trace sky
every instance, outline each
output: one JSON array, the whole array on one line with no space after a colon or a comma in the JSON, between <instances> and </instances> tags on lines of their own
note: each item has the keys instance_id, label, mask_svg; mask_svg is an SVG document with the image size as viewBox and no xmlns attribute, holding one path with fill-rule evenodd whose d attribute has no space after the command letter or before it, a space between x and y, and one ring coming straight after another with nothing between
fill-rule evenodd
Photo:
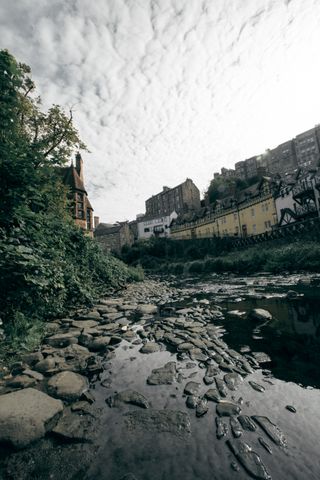
<instances>
[{"instance_id":1,"label":"sky","mask_svg":"<svg viewBox=\"0 0 320 480\"><path fill-rule=\"evenodd\" d=\"M261 153L320 123L320 0L0 0L0 48L7 48L19 60L31 66L34 79L45 108L55 103L74 110L74 123L91 152L83 154L86 187L96 215L105 223L135 219L136 214L145 212L145 199L161 191L164 185L172 187L191 177L203 194L216 171L222 167L233 168L236 162Z\"/></svg>"}]
</instances>

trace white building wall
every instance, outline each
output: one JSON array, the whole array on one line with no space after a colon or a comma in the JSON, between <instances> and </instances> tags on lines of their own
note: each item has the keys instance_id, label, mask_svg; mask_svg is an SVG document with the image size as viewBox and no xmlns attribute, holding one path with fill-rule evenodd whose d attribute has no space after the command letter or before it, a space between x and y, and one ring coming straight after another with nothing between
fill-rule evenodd
<instances>
[{"instance_id":1,"label":"white building wall","mask_svg":"<svg viewBox=\"0 0 320 480\"><path fill-rule=\"evenodd\" d=\"M164 216L155 217L150 219L150 218L143 220L143 218L137 219L138 235L138 239L147 239L154 236L165 237L170 236L170 224L173 219L177 218L177 213L173 211L170 215ZM155 234L157 230L161 230L159 234Z\"/></svg>"},{"instance_id":2,"label":"white building wall","mask_svg":"<svg viewBox=\"0 0 320 480\"><path fill-rule=\"evenodd\" d=\"M279 223L281 216L281 210L287 208L293 211L295 210L295 202L292 195L292 191L291 187L287 194L285 189L284 187L282 194L280 193L278 197L275 200L276 209L277 213L277 219ZM293 217L292 219L292 223L294 221Z\"/></svg>"}]
</instances>

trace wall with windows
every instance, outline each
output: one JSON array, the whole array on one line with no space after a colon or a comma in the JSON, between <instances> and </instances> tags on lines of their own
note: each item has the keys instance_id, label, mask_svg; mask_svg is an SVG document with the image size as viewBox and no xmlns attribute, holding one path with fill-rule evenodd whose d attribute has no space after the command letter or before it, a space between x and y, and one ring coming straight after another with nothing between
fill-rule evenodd
<instances>
[{"instance_id":1,"label":"wall with windows","mask_svg":"<svg viewBox=\"0 0 320 480\"><path fill-rule=\"evenodd\" d=\"M170 225L173 219L177 218L177 214L174 210L170 215L158 216L154 218L142 217L137 220L138 238L141 239L147 239L154 236L159 237L166 237L170 236Z\"/></svg>"}]
</instances>

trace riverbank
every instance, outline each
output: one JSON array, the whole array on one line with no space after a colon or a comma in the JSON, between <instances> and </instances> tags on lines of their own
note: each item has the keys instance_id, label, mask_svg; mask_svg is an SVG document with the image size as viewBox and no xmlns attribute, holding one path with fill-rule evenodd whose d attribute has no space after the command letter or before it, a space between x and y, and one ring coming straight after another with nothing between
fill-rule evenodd
<instances>
[{"instance_id":1,"label":"riverbank","mask_svg":"<svg viewBox=\"0 0 320 480\"><path fill-rule=\"evenodd\" d=\"M196 241L191 241L189 249L184 241L184 248L179 249L180 242L163 239L159 239L149 243L143 242L132 247L132 250L124 250L123 259L130 264L140 264L148 271L158 273L169 273L179 275L228 272L245 275L260 272L278 273L283 272L320 272L320 245L318 241L304 240L274 242L270 244L267 242L241 250L231 250L230 244L222 241L207 245L200 243L198 249Z\"/></svg>"},{"instance_id":2,"label":"riverbank","mask_svg":"<svg viewBox=\"0 0 320 480\"><path fill-rule=\"evenodd\" d=\"M240 294L261 295L262 288L278 285L280 295L294 295L291 290L303 281L306 286L311 285L315 277L275 277L234 280L225 275L223 283L217 276L214 289L195 278L183 284L152 280L130 285L121 291L102 299L91 308L76 311L72 316L52 322L51 331L37 351L21 358L1 381L0 412L1 438L14 444L18 450L2 450L0 475L7 479L51 478L58 479L159 480L163 478L242 480L251 475L260 478L318 478L320 466L316 456L317 434L320 427L315 407L320 399L318 390L311 391L278 379L272 375L272 359L247 347L242 350L230 347L223 323L226 317L221 290L225 288L225 297L235 304L228 310L236 310ZM237 318L255 328L270 321L270 312L250 312ZM40 406L50 404L50 413ZM31 398L33 407L28 407Z\"/></svg>"}]
</instances>

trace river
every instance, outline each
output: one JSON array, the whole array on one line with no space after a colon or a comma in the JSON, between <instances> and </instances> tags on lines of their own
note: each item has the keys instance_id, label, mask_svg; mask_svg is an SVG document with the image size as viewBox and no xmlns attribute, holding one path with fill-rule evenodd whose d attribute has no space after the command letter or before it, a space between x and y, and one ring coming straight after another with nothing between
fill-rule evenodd
<instances>
[{"instance_id":1,"label":"river","mask_svg":"<svg viewBox=\"0 0 320 480\"><path fill-rule=\"evenodd\" d=\"M298 275L274 276L265 274L248 277L229 275L213 275L206 277L166 278L167 293L161 293L158 297L149 295L148 301L158 304L158 314L140 316L128 311L129 327L136 335L122 340L104 356L104 370L90 380L97 420L94 440L90 443L66 444L48 437L23 452L10 453L5 457L7 478L126 480L225 480L255 478L271 478L275 480L320 479L319 435L320 429L319 407L320 403L320 275ZM237 415L247 416L254 420L253 429L239 428L241 436L232 431L229 416L217 417L217 403L210 401L205 406L209 410L202 416L197 416L194 409L187 408L185 386L189 381L198 383L196 396L201 398L212 386L208 377L206 386L203 380L210 365L218 377L223 379L225 374L237 372L242 380L220 400L230 402L240 410L232 416L238 428ZM168 339L170 335L182 338L185 332L192 332L194 340L206 339L207 331L214 333L216 340L215 355L210 358L191 350L180 350ZM143 409L129 403L105 403L107 399L128 388L148 399L149 409ZM147 384L153 370L162 367L169 362L175 362L175 374L172 382L165 384ZM274 424L278 437L272 439L258 422L264 416ZM156 340L160 350L147 354L140 353L141 345L147 340ZM193 328L185 330L185 324L177 322L172 327L171 318L185 319L190 315L193 319ZM231 446L239 447L241 441L248 445L251 453L237 456ZM254 309L263 309L271 314L269 319L259 319L249 315ZM216 416L225 426L225 435L217 435ZM248 364L248 374L237 362L237 352ZM159 418L159 412L173 412L171 417ZM128 303L138 299L130 294L124 301ZM226 352L227 363L218 359L220 351L222 358ZM167 341L161 336L161 331L167 333ZM153 417L143 412L155 412ZM177 411L181 414L177 421ZM171 288L174 294L168 294Z\"/></svg>"}]
</instances>

